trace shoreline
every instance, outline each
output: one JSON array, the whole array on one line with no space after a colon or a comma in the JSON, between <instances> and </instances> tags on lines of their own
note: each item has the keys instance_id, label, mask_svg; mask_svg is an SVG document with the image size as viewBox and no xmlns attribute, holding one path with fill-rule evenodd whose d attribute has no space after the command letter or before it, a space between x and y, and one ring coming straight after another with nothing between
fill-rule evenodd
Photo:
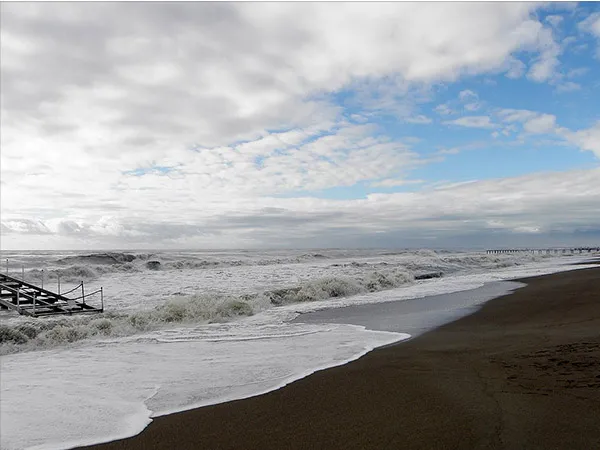
<instances>
[{"instance_id":1,"label":"shoreline","mask_svg":"<svg viewBox=\"0 0 600 450\"><path fill-rule=\"evenodd\" d=\"M527 285L511 280L485 282L482 286L470 289L398 300L352 305L339 308L332 308L302 313L289 323L328 324L347 324L360 326L371 331L402 333L410 334L410 340L474 313L489 301L509 294ZM408 341L402 340L397 343ZM395 345L395 343L385 345Z\"/></svg>"},{"instance_id":2,"label":"shoreline","mask_svg":"<svg viewBox=\"0 0 600 450\"><path fill-rule=\"evenodd\" d=\"M600 448L600 415L600 378L592 374L600 372L600 345L597 330L600 323L600 267L513 280L528 283L525 287L489 301L471 314L413 339L378 348L350 363L320 371L267 394L158 417L138 436L84 448L124 449L177 448L480 448L517 448L527 439L526 448ZM535 385L541 376L547 387ZM568 368L575 375L563 380ZM573 300L580 306L573 313ZM546 446L536 446L536 442L546 442ZM517 350L530 350L521 355ZM557 344L547 349L550 342Z\"/></svg>"}]
</instances>

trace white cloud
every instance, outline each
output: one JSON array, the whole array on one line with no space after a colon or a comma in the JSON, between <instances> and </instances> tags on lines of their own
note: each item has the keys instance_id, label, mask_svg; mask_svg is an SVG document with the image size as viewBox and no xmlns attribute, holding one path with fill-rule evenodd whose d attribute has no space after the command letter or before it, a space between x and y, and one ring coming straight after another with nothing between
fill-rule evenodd
<instances>
[{"instance_id":1,"label":"white cloud","mask_svg":"<svg viewBox=\"0 0 600 450\"><path fill-rule=\"evenodd\" d=\"M574 78L582 76L589 72L589 68L585 67L577 67L579 68L574 68L569 70L566 74L567 78Z\"/></svg>"},{"instance_id":2,"label":"white cloud","mask_svg":"<svg viewBox=\"0 0 600 450\"><path fill-rule=\"evenodd\" d=\"M2 229L3 233L8 232L12 232L22 234L26 234L43 235L48 234L52 232L48 227L48 226L41 221L37 220L23 219L18 219L2 221Z\"/></svg>"},{"instance_id":3,"label":"white cloud","mask_svg":"<svg viewBox=\"0 0 600 450\"><path fill-rule=\"evenodd\" d=\"M578 26L581 31L592 34L594 36L595 36L598 42L598 46L596 52L597 57L600 59L600 12L595 12L587 17L586 19L580 22Z\"/></svg>"},{"instance_id":4,"label":"white cloud","mask_svg":"<svg viewBox=\"0 0 600 450\"><path fill-rule=\"evenodd\" d=\"M551 30L546 29L542 29L537 36L538 41L537 46L542 50L534 63L530 68L527 74L528 78L529 78L536 82L544 82L549 80L554 77L559 64L558 56L560 55L561 51L560 45L554 41Z\"/></svg>"},{"instance_id":5,"label":"white cloud","mask_svg":"<svg viewBox=\"0 0 600 450\"><path fill-rule=\"evenodd\" d=\"M532 134L551 134L568 141L582 150L593 152L596 156L600 157L600 120L589 128L575 131L562 127L557 124L556 116L552 115L528 110L506 109L502 109L495 112L503 123L510 123L510 128L515 126L518 123L522 124L524 132Z\"/></svg>"},{"instance_id":6,"label":"white cloud","mask_svg":"<svg viewBox=\"0 0 600 450\"><path fill-rule=\"evenodd\" d=\"M512 52L525 48L538 49L543 26L530 17L534 4L499 4L421 5L405 3L380 4L376 9L367 4L318 4L252 5L246 4L216 5L188 3L152 6L107 4L85 5L65 4L50 11L48 5L40 4L29 9L35 20L24 14L24 7L16 4L3 7L2 33L17 42L34 35L27 52L10 47L3 49L3 61L10 58L15 62L2 77L8 106L18 115L18 105L25 102L46 103L42 119L51 119L48 126L76 123L84 105L95 103L102 112L119 110L119 117L111 121L111 130L123 133L125 128L137 136L152 134L158 129L179 132L180 141L193 140L204 145L224 145L233 140L252 138L266 129L301 124L308 117L295 111L307 111L299 102L311 93L337 90L357 80L399 74L405 81L424 82L455 79L463 73L474 74L500 69ZM50 76L41 81L26 67L45 65ZM38 98L25 93L25 83L39 92ZM125 18L135 14L137 26L133 29ZM60 106L67 97L78 108ZM94 24L82 39L82 25ZM100 95L98 91L113 92L109 97ZM78 19L61 23L68 15ZM94 118L105 117L98 112Z\"/></svg>"},{"instance_id":7,"label":"white cloud","mask_svg":"<svg viewBox=\"0 0 600 450\"><path fill-rule=\"evenodd\" d=\"M442 155L453 155L458 154L461 152L462 148L457 147L454 147L450 148L444 148L438 151L437 154Z\"/></svg>"},{"instance_id":8,"label":"white cloud","mask_svg":"<svg viewBox=\"0 0 600 450\"><path fill-rule=\"evenodd\" d=\"M528 110L508 109L502 109L497 112L503 122L513 123L516 122L523 122L537 117L539 113L532 111Z\"/></svg>"},{"instance_id":9,"label":"white cloud","mask_svg":"<svg viewBox=\"0 0 600 450\"><path fill-rule=\"evenodd\" d=\"M564 19L562 16L558 15L549 15L544 19L554 27L556 28L557 27L562 23Z\"/></svg>"},{"instance_id":10,"label":"white cloud","mask_svg":"<svg viewBox=\"0 0 600 450\"><path fill-rule=\"evenodd\" d=\"M517 226L513 228L514 231L518 233L540 233L542 229L538 226L530 226L524 225L526 226Z\"/></svg>"},{"instance_id":11,"label":"white cloud","mask_svg":"<svg viewBox=\"0 0 600 450\"><path fill-rule=\"evenodd\" d=\"M5 3L1 14L2 62L1 151L3 233L52 236L47 242L69 245L79 238L117 245L122 238L131 242L205 242L217 245L244 242L243 232L235 228L226 239L214 240L235 211L259 215L261 208L280 207L312 218L310 206L321 215L338 210L340 203L275 199L280 195L400 179L425 160L416 155L407 139L393 139L368 123L382 111L412 123L429 123L432 119L416 111L415 104L431 98L435 86L469 76L512 72L523 64L515 58L524 51L540 56L534 77L541 80L557 68L551 32L535 17L536 3L468 3L448 4L384 3L375 6L365 3L89 3ZM491 118L482 114L446 122L465 127L494 128ZM463 109L474 111L482 106L465 89ZM335 103L331 95L349 92L350 109ZM445 103L435 109L441 115L454 113ZM589 146L586 136L574 135L573 140Z\"/></svg>"},{"instance_id":12,"label":"white cloud","mask_svg":"<svg viewBox=\"0 0 600 450\"><path fill-rule=\"evenodd\" d=\"M556 89L558 93L563 93L576 91L581 89L581 85L577 83L569 81L558 84L558 85Z\"/></svg>"},{"instance_id":13,"label":"white cloud","mask_svg":"<svg viewBox=\"0 0 600 450\"><path fill-rule=\"evenodd\" d=\"M537 82L542 82L547 81L551 78L555 71L558 65L558 59L552 51L537 60L530 69L528 73L528 77L533 80Z\"/></svg>"},{"instance_id":14,"label":"white cloud","mask_svg":"<svg viewBox=\"0 0 600 450\"><path fill-rule=\"evenodd\" d=\"M600 12L596 12L589 15L586 19L579 23L579 28L584 31L588 32L600 38Z\"/></svg>"},{"instance_id":15,"label":"white cloud","mask_svg":"<svg viewBox=\"0 0 600 450\"><path fill-rule=\"evenodd\" d=\"M467 89L468 90L464 90L459 93L459 99L463 102L468 102L472 100L478 100L478 96L474 91Z\"/></svg>"},{"instance_id":16,"label":"white cloud","mask_svg":"<svg viewBox=\"0 0 600 450\"><path fill-rule=\"evenodd\" d=\"M307 100L311 95L335 90L361 80L400 77L391 87L402 86L405 94L408 80L420 83L455 79L462 73L476 74L501 68L505 59L526 44L535 47L541 27L529 15L536 6L519 4L451 5L382 4L377 9L367 4L155 4L25 5L3 4L2 24L3 60L2 146L3 180L18 187L2 206L4 212L23 204L40 211L46 200L69 196L77 185L87 207L126 207L114 192L129 187L147 189L143 182L124 177L121 172L155 165L182 167L185 174L205 158L187 150L192 147L231 147L236 141L268 141L269 129L309 131L316 126L326 131L340 121L341 108L324 101ZM219 185L230 170L221 156L209 160L194 182L178 181L182 186ZM157 186L166 186L170 179L156 175L153 179ZM23 173L37 173L35 180L20 180ZM423 115L411 115L408 120L427 122ZM40 79L34 67L44 67L46 76ZM135 15L136 27L126 18ZM75 200L67 207L77 209Z\"/></svg>"},{"instance_id":17,"label":"white cloud","mask_svg":"<svg viewBox=\"0 0 600 450\"><path fill-rule=\"evenodd\" d=\"M573 44L577 42L577 38L574 36L567 36L567 37L563 39L561 43L564 49L566 49Z\"/></svg>"},{"instance_id":18,"label":"white cloud","mask_svg":"<svg viewBox=\"0 0 600 450\"><path fill-rule=\"evenodd\" d=\"M448 104L440 104L434 108L434 111L441 115L451 115L455 113L450 107Z\"/></svg>"},{"instance_id":19,"label":"white cloud","mask_svg":"<svg viewBox=\"0 0 600 450\"><path fill-rule=\"evenodd\" d=\"M492 123L489 116L466 116L461 118L449 121L444 121L443 124L454 125L472 128L493 128L497 126L493 123Z\"/></svg>"},{"instance_id":20,"label":"white cloud","mask_svg":"<svg viewBox=\"0 0 600 450\"><path fill-rule=\"evenodd\" d=\"M478 102L473 102L475 103L469 103L463 106L466 111L475 111L480 109L482 105Z\"/></svg>"},{"instance_id":21,"label":"white cloud","mask_svg":"<svg viewBox=\"0 0 600 450\"><path fill-rule=\"evenodd\" d=\"M384 179L384 180L373 182L370 185L374 187L392 187L405 186L410 185L421 184L425 182L424 180L416 180L394 179Z\"/></svg>"},{"instance_id":22,"label":"white cloud","mask_svg":"<svg viewBox=\"0 0 600 450\"><path fill-rule=\"evenodd\" d=\"M156 242L156 237L161 236L162 246L183 246L200 243L212 249L217 246L264 245L275 242L291 242L304 246L323 242L368 245L375 229L396 237L409 235L419 239L432 233L440 237L464 234L477 234L491 227L509 232L534 232L546 233L556 231L572 232L577 229L597 227L600 222L600 168L567 172L534 174L520 177L456 183L418 192L368 195L366 199L336 200L305 197L299 198L285 198L265 197L255 203L239 202L232 209L218 211L208 216L192 206L174 222L167 209L157 209L143 221L105 217L90 221L71 223L71 229L78 228L86 230L88 244L107 246L114 242L116 232L123 247L140 245L141 242ZM29 226L3 220L3 238L17 240ZM41 223L40 229L50 228Z\"/></svg>"},{"instance_id":23,"label":"white cloud","mask_svg":"<svg viewBox=\"0 0 600 450\"><path fill-rule=\"evenodd\" d=\"M526 69L526 65L520 60L515 58L511 58L507 64L508 68L506 75L508 78L515 79L520 78L525 73Z\"/></svg>"},{"instance_id":24,"label":"white cloud","mask_svg":"<svg viewBox=\"0 0 600 450\"><path fill-rule=\"evenodd\" d=\"M600 159L600 121L597 121L592 127L574 132L563 128L558 129L558 133L576 146L585 151L590 151L596 155L596 157Z\"/></svg>"},{"instance_id":25,"label":"white cloud","mask_svg":"<svg viewBox=\"0 0 600 450\"><path fill-rule=\"evenodd\" d=\"M528 120L524 122L523 127L526 132L533 134L542 134L549 133L554 131L556 126L556 117L553 115L547 114L543 114Z\"/></svg>"},{"instance_id":26,"label":"white cloud","mask_svg":"<svg viewBox=\"0 0 600 450\"><path fill-rule=\"evenodd\" d=\"M474 111L479 110L482 106L482 102L480 102L478 94L471 90L467 89L460 92L459 95L459 99L463 104L463 108L467 111Z\"/></svg>"},{"instance_id":27,"label":"white cloud","mask_svg":"<svg viewBox=\"0 0 600 450\"><path fill-rule=\"evenodd\" d=\"M405 119L406 122L414 124L430 124L432 121L432 119L426 116L422 115L418 115L416 116Z\"/></svg>"}]
</instances>

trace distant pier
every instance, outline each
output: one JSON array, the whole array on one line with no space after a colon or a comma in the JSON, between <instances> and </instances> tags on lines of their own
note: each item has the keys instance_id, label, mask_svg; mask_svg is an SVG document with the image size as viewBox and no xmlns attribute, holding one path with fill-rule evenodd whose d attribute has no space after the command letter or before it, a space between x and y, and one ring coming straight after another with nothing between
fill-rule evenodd
<instances>
[{"instance_id":1,"label":"distant pier","mask_svg":"<svg viewBox=\"0 0 600 450\"><path fill-rule=\"evenodd\" d=\"M566 247L564 248L534 248L500 249L490 249L486 250L486 254L511 254L520 253L543 254L574 254L593 253L600 252L600 247Z\"/></svg>"},{"instance_id":2,"label":"distant pier","mask_svg":"<svg viewBox=\"0 0 600 450\"><path fill-rule=\"evenodd\" d=\"M14 310L21 314L36 317L65 314L69 315L79 313L101 313L104 309L103 292L102 288L94 292L86 294L83 282L73 289L62 294L53 292L20 279L4 274L0 274L0 309L9 309ZM97 308L86 303L86 299L99 294L101 307ZM72 295L82 294L73 299ZM71 294L70 298L65 295Z\"/></svg>"}]
</instances>

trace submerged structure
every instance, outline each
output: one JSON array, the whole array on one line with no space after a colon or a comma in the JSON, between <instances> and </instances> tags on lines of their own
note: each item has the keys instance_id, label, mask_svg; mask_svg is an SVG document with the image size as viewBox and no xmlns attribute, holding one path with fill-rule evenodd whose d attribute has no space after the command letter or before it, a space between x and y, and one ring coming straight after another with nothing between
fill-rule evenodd
<instances>
[{"instance_id":1,"label":"submerged structure","mask_svg":"<svg viewBox=\"0 0 600 450\"><path fill-rule=\"evenodd\" d=\"M83 281L76 287L69 291L62 294L53 292L20 279L4 274L0 274L0 308L14 310L21 314L36 317L65 314L69 315L80 313L101 313L104 309L104 301L102 288L90 293L86 294ZM85 302L91 297L100 295L100 307L95 307ZM72 296L80 293L80 296L72 297Z\"/></svg>"}]
</instances>

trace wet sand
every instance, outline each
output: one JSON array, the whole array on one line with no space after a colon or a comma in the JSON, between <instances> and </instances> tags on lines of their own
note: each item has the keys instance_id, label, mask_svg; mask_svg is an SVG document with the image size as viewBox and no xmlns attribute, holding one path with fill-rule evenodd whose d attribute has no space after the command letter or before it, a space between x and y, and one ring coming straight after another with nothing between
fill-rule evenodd
<instances>
[{"instance_id":1,"label":"wet sand","mask_svg":"<svg viewBox=\"0 0 600 450\"><path fill-rule=\"evenodd\" d=\"M506 296L491 300L475 313L403 343L378 349L349 364L321 371L278 390L261 396L193 410L157 418L138 436L93 447L105 449L475 449L600 449L600 267L519 280L529 285Z\"/></svg>"}]
</instances>

